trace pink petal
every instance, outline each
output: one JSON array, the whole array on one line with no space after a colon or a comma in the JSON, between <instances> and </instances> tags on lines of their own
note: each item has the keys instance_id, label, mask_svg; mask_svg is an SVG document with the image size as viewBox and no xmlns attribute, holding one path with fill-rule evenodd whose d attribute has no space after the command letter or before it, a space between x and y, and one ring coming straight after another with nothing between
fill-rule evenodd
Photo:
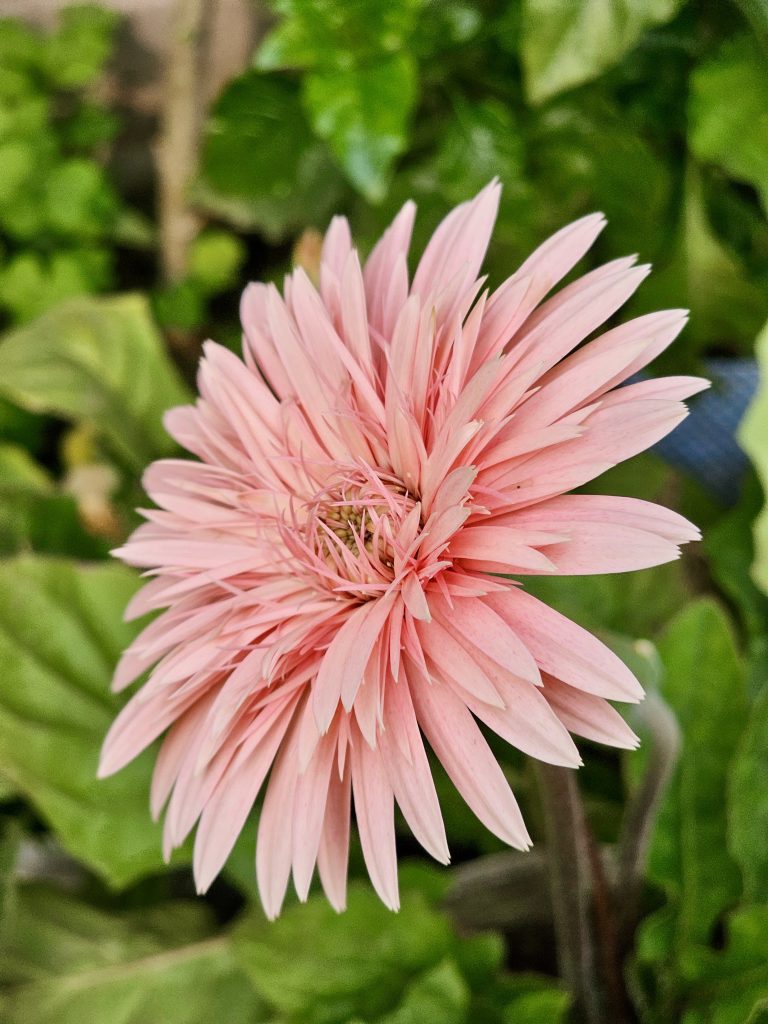
<instances>
[{"instance_id":1,"label":"pink petal","mask_svg":"<svg viewBox=\"0 0 768 1024\"><path fill-rule=\"evenodd\" d=\"M616 710L602 698L572 687L551 676L545 676L543 694L564 725L573 733L594 741L625 749L635 749L640 741Z\"/></svg>"},{"instance_id":2,"label":"pink petal","mask_svg":"<svg viewBox=\"0 0 768 1024\"><path fill-rule=\"evenodd\" d=\"M321 740L310 764L297 781L293 807L292 857L294 884L300 900L306 900L320 844L325 818L325 812L337 744L337 736L329 732Z\"/></svg>"},{"instance_id":3,"label":"pink petal","mask_svg":"<svg viewBox=\"0 0 768 1024\"><path fill-rule=\"evenodd\" d=\"M327 731L340 699L347 709L351 709L374 645L394 603L396 594L392 591L384 597L356 607L335 636L322 661L313 689L313 705L318 727L322 733Z\"/></svg>"},{"instance_id":4,"label":"pink petal","mask_svg":"<svg viewBox=\"0 0 768 1024\"><path fill-rule=\"evenodd\" d=\"M229 770L224 774L202 813L196 836L193 868L198 893L204 893L220 871L245 823L290 723L290 718L280 718L271 728L254 751L241 759L236 759Z\"/></svg>"},{"instance_id":5,"label":"pink petal","mask_svg":"<svg viewBox=\"0 0 768 1024\"><path fill-rule=\"evenodd\" d=\"M327 798L323 828L317 859L318 870L323 888L331 904L337 912L344 911L346 904L346 889L349 843L351 798L350 793L351 773L348 769L341 780L335 772L331 777Z\"/></svg>"},{"instance_id":6,"label":"pink petal","mask_svg":"<svg viewBox=\"0 0 768 1024\"><path fill-rule=\"evenodd\" d=\"M387 687L385 701L385 726L381 740L381 754L394 796L413 834L425 849L441 863L448 864L450 859L442 816L428 760L419 731L407 681L403 680ZM403 753L404 747L409 751L407 759Z\"/></svg>"},{"instance_id":7,"label":"pink petal","mask_svg":"<svg viewBox=\"0 0 768 1024\"><path fill-rule=\"evenodd\" d=\"M393 792L385 773L380 754L372 751L359 735L352 741L351 752L352 782L356 816L364 858L374 888L386 906L393 910L399 909L396 847L395 842Z\"/></svg>"},{"instance_id":8,"label":"pink petal","mask_svg":"<svg viewBox=\"0 0 768 1024\"><path fill-rule=\"evenodd\" d=\"M463 280L468 282L476 277L485 254L496 217L500 194L500 186L494 180L480 192L472 201L456 207L439 225L426 248L415 273L411 291L425 300L440 288L440 283L451 280L458 271L463 270Z\"/></svg>"},{"instance_id":9,"label":"pink petal","mask_svg":"<svg viewBox=\"0 0 768 1024\"><path fill-rule=\"evenodd\" d=\"M500 683L505 706L501 708L492 707L470 695L458 694L472 712L491 729L522 752L551 764L577 768L582 763L578 752L567 730L554 713L538 688L508 675Z\"/></svg>"},{"instance_id":10,"label":"pink petal","mask_svg":"<svg viewBox=\"0 0 768 1024\"><path fill-rule=\"evenodd\" d=\"M293 817L288 811L293 803L297 780L297 768L295 735L280 749L272 771L264 800L258 827L256 850L256 871L259 894L267 918L273 920L279 915L285 895L291 869Z\"/></svg>"},{"instance_id":11,"label":"pink petal","mask_svg":"<svg viewBox=\"0 0 768 1024\"><path fill-rule=\"evenodd\" d=\"M541 669L577 688L599 696L623 701L636 702L643 698L642 688L631 672L617 656L587 631L527 593L514 589L503 595L489 595L485 600L514 630L534 656Z\"/></svg>"},{"instance_id":12,"label":"pink petal","mask_svg":"<svg viewBox=\"0 0 768 1024\"><path fill-rule=\"evenodd\" d=\"M495 835L516 848L527 849L531 842L515 799L502 771L464 703L456 697L448 686L439 684L430 685L418 679L412 686L412 696L418 719L432 748L456 787L475 814Z\"/></svg>"}]
</instances>

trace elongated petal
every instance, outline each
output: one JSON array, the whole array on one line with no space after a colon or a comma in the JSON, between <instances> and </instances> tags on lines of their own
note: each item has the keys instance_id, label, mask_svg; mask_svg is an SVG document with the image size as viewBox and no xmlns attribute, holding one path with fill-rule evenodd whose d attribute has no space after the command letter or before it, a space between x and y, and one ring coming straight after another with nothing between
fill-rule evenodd
<instances>
[{"instance_id":1,"label":"elongated petal","mask_svg":"<svg viewBox=\"0 0 768 1024\"><path fill-rule=\"evenodd\" d=\"M412 691L414 704L421 724L432 748L455 785L477 817L497 836L514 847L526 850L531 844L517 803L499 765L463 702L446 685L431 685L418 680Z\"/></svg>"}]
</instances>

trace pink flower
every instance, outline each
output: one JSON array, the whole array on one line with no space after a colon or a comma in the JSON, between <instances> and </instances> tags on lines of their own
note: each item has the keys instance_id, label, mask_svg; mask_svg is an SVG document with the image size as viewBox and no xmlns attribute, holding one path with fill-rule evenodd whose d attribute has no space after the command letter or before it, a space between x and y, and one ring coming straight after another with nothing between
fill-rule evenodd
<instances>
[{"instance_id":1,"label":"pink flower","mask_svg":"<svg viewBox=\"0 0 768 1024\"><path fill-rule=\"evenodd\" d=\"M244 361L208 341L199 374L200 400L166 415L167 430L198 460L164 460L149 466L143 483L157 507L116 555L154 577L130 603L130 618L166 607L125 652L114 677L118 691L150 668L150 678L119 715L104 744L100 775L114 773L165 732L154 774L150 804L156 817L167 803L164 839L167 854L197 826L193 869L201 892L218 874L263 787L255 869L266 914L279 914L291 870L298 896L306 898L315 866L331 904L344 908L352 799L366 863L374 886L388 907L398 907L394 802L419 841L441 863L449 860L448 846L422 734L471 809L489 829L515 848L531 843L515 798L478 725L478 720L526 754L560 766L581 764L570 733L625 748L637 739L608 701L639 701L643 690L626 666L594 637L526 592L519 581L528 575L622 572L665 563L699 533L678 514L640 500L566 493L660 440L687 415L682 400L707 386L701 379L680 376L619 386L667 347L686 322L685 310L645 315L580 345L630 297L649 271L631 258L615 260L544 298L585 254L605 224L595 213L556 233L491 295L478 276L497 211L500 187L495 182L450 214L436 230L410 282L406 263L415 206L406 204L362 268L345 219L333 219L323 246L319 293L300 268L286 279L283 298L273 285L250 284L243 295Z\"/></svg>"}]
</instances>

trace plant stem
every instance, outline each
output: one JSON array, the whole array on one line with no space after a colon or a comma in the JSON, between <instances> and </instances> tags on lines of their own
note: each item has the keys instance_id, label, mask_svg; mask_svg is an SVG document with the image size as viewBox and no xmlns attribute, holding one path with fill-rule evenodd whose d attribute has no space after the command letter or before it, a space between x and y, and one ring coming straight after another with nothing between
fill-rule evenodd
<instances>
[{"instance_id":1,"label":"plant stem","mask_svg":"<svg viewBox=\"0 0 768 1024\"><path fill-rule=\"evenodd\" d=\"M181 280L186 272L189 247L197 231L197 219L189 209L187 201L187 189L196 170L203 108L201 96L201 41L209 5L207 0L176 0L166 78L161 130L157 152L160 247L163 276L168 283Z\"/></svg>"},{"instance_id":2,"label":"plant stem","mask_svg":"<svg viewBox=\"0 0 768 1024\"><path fill-rule=\"evenodd\" d=\"M598 970L594 924L592 915L590 849L586 819L578 791L575 771L538 762L537 769L547 832L547 843L551 894L560 972L587 1024L605 1024L604 1001Z\"/></svg>"}]
</instances>

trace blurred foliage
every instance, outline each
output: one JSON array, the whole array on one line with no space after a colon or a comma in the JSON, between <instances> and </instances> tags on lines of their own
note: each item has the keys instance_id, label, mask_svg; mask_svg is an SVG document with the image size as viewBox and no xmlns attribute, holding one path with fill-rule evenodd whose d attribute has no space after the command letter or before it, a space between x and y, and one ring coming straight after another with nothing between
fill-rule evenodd
<instances>
[{"instance_id":1,"label":"blurred foliage","mask_svg":"<svg viewBox=\"0 0 768 1024\"><path fill-rule=\"evenodd\" d=\"M651 453L613 470L591 486L675 506L704 528L705 542L679 562L631 575L526 580L529 589L605 638L669 706L683 732L680 756L652 835L640 927L626 963L634 1012L641 1024L755 1024L768 1020L768 516L759 484L768 489L768 332L754 342L768 316L768 7L764 0L390 0L273 0L273 19L249 69L226 85L207 113L199 172L188 193L200 221L181 281L158 280L155 225L121 196L113 168L121 121L99 89L116 43L117 17L98 6L66 7L48 34L9 18L0 22L0 498L0 1016L11 1024L100 1021L106 1024L189 1024L221 1018L240 1024L576 1024L569 998L552 977L552 935L458 934L441 905L452 875L409 860L402 869L403 910L391 916L372 894L353 843L349 911L338 917L316 894L268 926L259 908L253 882L254 821L250 822L223 880L194 903L184 848L167 869L147 806L151 753L105 783L94 780L100 741L124 698L107 690L112 667L135 631L120 620L139 575L103 560L131 528L143 466L176 450L162 427L163 411L190 398L173 357L188 371L205 331L234 345L238 294L247 275L279 280L293 250L313 259L318 241L305 229L324 228L332 212L345 211L365 252L407 197L417 199L416 251L444 213L498 175L505 189L487 270L497 284L551 231L596 208L611 221L592 258L601 261L635 251L657 265L629 312L688 305L692 322L660 364L673 374L690 372L710 353L759 357L762 386L739 436L756 469L733 508L723 509L694 482ZM592 747L580 776L599 841L616 842L625 804L641 785L653 753L647 744L624 759ZM435 778L456 861L501 850L437 769ZM495 738L492 742L538 840L542 822L526 761ZM397 842L407 856L417 849L400 822Z\"/></svg>"},{"instance_id":2,"label":"blurred foliage","mask_svg":"<svg viewBox=\"0 0 768 1024\"><path fill-rule=\"evenodd\" d=\"M765 440L768 436L768 324L757 340L756 349L761 381L759 393L742 425L741 432L742 444L752 459L766 494L768 496L768 445ZM755 523L756 556L753 568L754 580L764 593L768 594L768 501Z\"/></svg>"},{"instance_id":3,"label":"blurred foliage","mask_svg":"<svg viewBox=\"0 0 768 1024\"><path fill-rule=\"evenodd\" d=\"M113 112L96 102L90 93L111 53L117 16L97 6L73 6L62 10L57 28L46 37L16 20L0 19L0 292L0 317L12 322L28 321L68 296L105 290L115 284L114 248L128 212L111 183L104 166L105 149L120 127Z\"/></svg>"}]
</instances>

